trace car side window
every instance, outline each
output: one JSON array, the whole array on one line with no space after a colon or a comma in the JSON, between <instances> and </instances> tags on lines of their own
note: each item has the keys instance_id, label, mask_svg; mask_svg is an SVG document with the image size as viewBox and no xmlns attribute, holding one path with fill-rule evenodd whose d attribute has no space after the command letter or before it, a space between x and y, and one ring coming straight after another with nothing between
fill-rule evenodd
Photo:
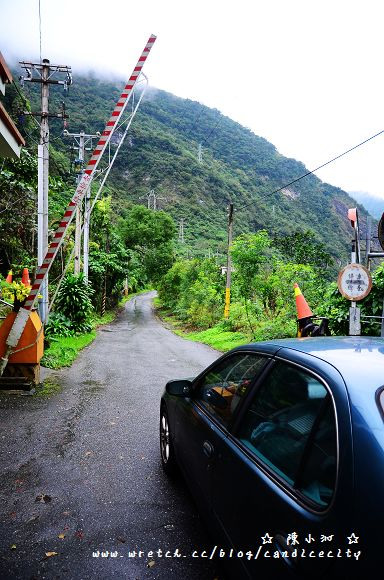
<instances>
[{"instance_id":1,"label":"car side window","mask_svg":"<svg viewBox=\"0 0 384 580\"><path fill-rule=\"evenodd\" d=\"M258 354L246 353L236 353L220 362L205 375L199 382L194 399L198 401L202 405L217 419L225 426L228 425L242 397L244 396L252 382L260 372L269 359Z\"/></svg>"},{"instance_id":2,"label":"car side window","mask_svg":"<svg viewBox=\"0 0 384 580\"><path fill-rule=\"evenodd\" d=\"M295 486L302 494L318 505L326 507L330 502L332 498L336 483L337 461L336 425L330 396L328 396L317 427L313 434L313 439L305 458Z\"/></svg>"},{"instance_id":3,"label":"car side window","mask_svg":"<svg viewBox=\"0 0 384 580\"><path fill-rule=\"evenodd\" d=\"M249 449L270 469L291 486L313 502L323 506L328 505L334 490L336 475L336 430L334 414L329 394L324 385L313 376L295 367L278 361L271 372L258 390L240 425L237 435L243 444Z\"/></svg>"}]
</instances>

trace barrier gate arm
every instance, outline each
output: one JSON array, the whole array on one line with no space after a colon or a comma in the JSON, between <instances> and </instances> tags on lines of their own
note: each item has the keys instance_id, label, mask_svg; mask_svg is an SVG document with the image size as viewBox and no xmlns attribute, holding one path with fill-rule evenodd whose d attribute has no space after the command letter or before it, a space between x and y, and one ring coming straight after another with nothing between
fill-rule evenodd
<instances>
[{"instance_id":1,"label":"barrier gate arm","mask_svg":"<svg viewBox=\"0 0 384 580\"><path fill-rule=\"evenodd\" d=\"M6 351L0 362L0 376L2 375L13 349L19 341L44 280L55 258L74 215L76 208L84 197L91 183L94 173L107 146L131 95L134 87L156 38L155 34L151 35L128 80L96 146L73 196L55 233L53 240L50 244L41 265L37 269L35 279L28 297L23 308L20 308L6 341Z\"/></svg>"}]
</instances>

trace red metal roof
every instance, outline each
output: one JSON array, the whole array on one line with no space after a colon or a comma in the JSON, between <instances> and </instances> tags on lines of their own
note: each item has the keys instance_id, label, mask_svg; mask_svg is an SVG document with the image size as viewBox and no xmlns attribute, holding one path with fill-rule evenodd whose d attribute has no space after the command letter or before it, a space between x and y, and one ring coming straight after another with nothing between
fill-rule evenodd
<instances>
[{"instance_id":1,"label":"red metal roof","mask_svg":"<svg viewBox=\"0 0 384 580\"><path fill-rule=\"evenodd\" d=\"M3 82L4 83L11 83L13 82L13 78L11 73L5 61L1 52L0 53L0 75Z\"/></svg>"},{"instance_id":2,"label":"red metal roof","mask_svg":"<svg viewBox=\"0 0 384 580\"><path fill-rule=\"evenodd\" d=\"M25 145L25 141L24 139L18 130L11 118L8 114L1 102L0 103L0 120L4 123L15 139L20 146L24 146Z\"/></svg>"}]
</instances>

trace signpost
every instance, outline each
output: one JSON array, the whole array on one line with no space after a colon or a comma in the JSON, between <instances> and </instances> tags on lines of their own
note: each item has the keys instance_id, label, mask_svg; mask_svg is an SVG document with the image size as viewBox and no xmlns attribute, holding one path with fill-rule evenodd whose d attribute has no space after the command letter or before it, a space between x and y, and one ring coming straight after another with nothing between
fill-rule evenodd
<instances>
[{"instance_id":1,"label":"signpost","mask_svg":"<svg viewBox=\"0 0 384 580\"><path fill-rule=\"evenodd\" d=\"M372 282L370 273L362 264L353 263L348 265L340 271L338 278L338 287L341 294L350 301L357 301L361 300L367 296L371 290Z\"/></svg>"},{"instance_id":2,"label":"signpost","mask_svg":"<svg viewBox=\"0 0 384 580\"><path fill-rule=\"evenodd\" d=\"M349 310L349 335L354 336L358 336L361 334L360 309L356 307L356 301L361 300L367 296L371 290L372 285L372 281L370 273L365 267L357 263L351 263L341 270L338 277L338 287L341 294L346 298L351 301L351 306Z\"/></svg>"}]
</instances>

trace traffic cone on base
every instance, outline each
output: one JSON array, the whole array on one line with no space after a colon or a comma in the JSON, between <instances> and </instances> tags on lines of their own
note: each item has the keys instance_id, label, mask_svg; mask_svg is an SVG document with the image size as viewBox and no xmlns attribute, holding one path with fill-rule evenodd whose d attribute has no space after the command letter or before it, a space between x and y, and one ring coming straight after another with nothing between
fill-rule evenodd
<instances>
[{"instance_id":1,"label":"traffic cone on base","mask_svg":"<svg viewBox=\"0 0 384 580\"><path fill-rule=\"evenodd\" d=\"M21 282L23 285L27 287L30 286L30 282L28 268L24 268L23 271Z\"/></svg>"},{"instance_id":2,"label":"traffic cone on base","mask_svg":"<svg viewBox=\"0 0 384 580\"><path fill-rule=\"evenodd\" d=\"M302 330L311 322L311 318L314 316L297 283L294 283L294 288L296 304L298 325L298 331L297 336L302 337L303 335Z\"/></svg>"},{"instance_id":3,"label":"traffic cone on base","mask_svg":"<svg viewBox=\"0 0 384 580\"><path fill-rule=\"evenodd\" d=\"M10 284L12 283L12 279L13 275L12 270L10 270L7 276L5 281Z\"/></svg>"},{"instance_id":4,"label":"traffic cone on base","mask_svg":"<svg viewBox=\"0 0 384 580\"><path fill-rule=\"evenodd\" d=\"M297 319L299 320L310 317L314 316L307 302L302 294L300 289L297 283L294 283L294 288L296 304L297 314Z\"/></svg>"}]
</instances>

